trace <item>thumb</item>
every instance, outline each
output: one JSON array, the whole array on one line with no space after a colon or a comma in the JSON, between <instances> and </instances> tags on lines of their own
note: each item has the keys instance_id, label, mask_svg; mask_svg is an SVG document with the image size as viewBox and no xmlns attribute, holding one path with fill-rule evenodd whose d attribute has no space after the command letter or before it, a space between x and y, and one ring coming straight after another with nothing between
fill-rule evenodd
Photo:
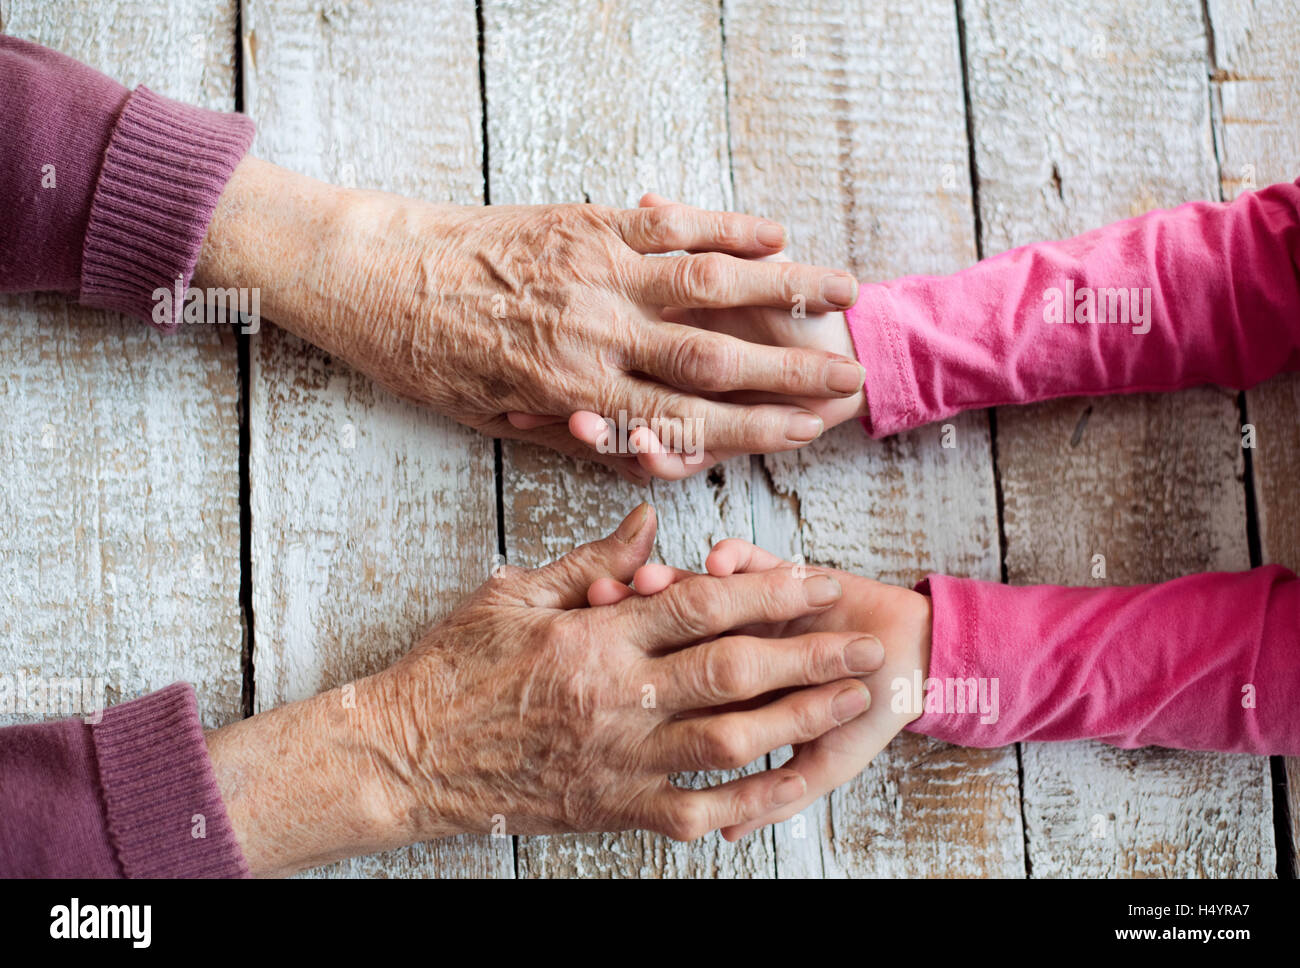
<instances>
[{"instance_id":1,"label":"thumb","mask_svg":"<svg viewBox=\"0 0 1300 968\"><path fill-rule=\"evenodd\" d=\"M652 505L644 501L627 515L615 531L605 538L580 546L554 562L539 569L534 573L535 580L544 589L552 593L552 601L545 603L551 607L567 609L582 607L587 604L587 589L598 578L611 577L620 582L630 582L637 569L647 561L653 549L656 530L656 516Z\"/></svg>"}]
</instances>

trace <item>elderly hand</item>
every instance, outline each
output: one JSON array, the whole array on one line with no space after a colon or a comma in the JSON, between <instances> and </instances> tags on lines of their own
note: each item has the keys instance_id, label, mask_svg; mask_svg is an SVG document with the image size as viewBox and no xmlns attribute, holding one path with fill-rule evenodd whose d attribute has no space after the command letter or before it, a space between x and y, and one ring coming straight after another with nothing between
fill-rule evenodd
<instances>
[{"instance_id":1,"label":"elderly hand","mask_svg":"<svg viewBox=\"0 0 1300 968\"><path fill-rule=\"evenodd\" d=\"M533 440L634 471L634 457L594 454L559 424L507 420L510 411L566 417L577 410L688 422L708 449L765 453L796 448L820 435L824 422L809 408L787 402L742 405L714 400L716 395L745 389L815 399L847 397L861 390L863 370L849 355L817 349L782 350L662 319L664 307L689 310L747 306L788 307L798 300L814 313L849 306L856 297L856 281L844 271L754 260L781 251L785 233L777 224L753 217L667 204L628 210L591 205L493 206L432 205L387 194L338 189L247 157L229 182L208 231L194 285L258 286L265 316L347 361L391 389L489 434ZM662 255L683 248L692 254Z\"/></svg>"},{"instance_id":2,"label":"elderly hand","mask_svg":"<svg viewBox=\"0 0 1300 968\"><path fill-rule=\"evenodd\" d=\"M212 734L208 745L227 806L249 863L257 872L282 873L352 854L468 831L521 834L642 828L689 840L714 829L752 824L804 798L806 782L796 769L765 770L706 790L679 790L668 777L682 771L736 769L787 743L806 743L859 717L869 706L869 692L856 677L873 671L882 660L878 643L851 630L758 637L732 633L736 627L805 621L835 607L841 587L824 573L797 579L788 567L726 577L690 576L652 597L589 608L586 590L602 575L628 582L654 546L654 512L643 504L611 535L536 570L503 569L393 666L349 687L257 716Z\"/></svg>"},{"instance_id":3,"label":"elderly hand","mask_svg":"<svg viewBox=\"0 0 1300 968\"><path fill-rule=\"evenodd\" d=\"M790 307L751 306L695 309L667 309L663 314L664 319L695 328L797 353L811 349L854 360L855 351L843 311L818 312L811 306L797 313ZM649 476L670 480L684 479L745 451L717 448L701 452L683 452L669 441L660 440L648 426L627 435L642 470ZM850 419L865 417L868 408L861 381L853 393L837 397L787 396L743 390L723 395L719 398L734 404L780 404L798 407L819 415L826 430ZM583 410L569 416L570 433L597 453L608 452L611 439L610 415ZM658 195L648 194L640 202L644 207L657 208L673 205ZM759 261L770 263L790 262L784 253L762 256ZM534 418L512 415L512 420L523 427L542 422Z\"/></svg>"},{"instance_id":4,"label":"elderly hand","mask_svg":"<svg viewBox=\"0 0 1300 968\"><path fill-rule=\"evenodd\" d=\"M723 837L733 841L765 825L785 820L864 770L881 750L908 724L921 716L921 709L896 709L894 684L901 679L910 685L917 670L924 681L929 669L932 610L928 595L839 571L830 571L845 591L841 599L831 608L786 622L759 625L739 630L754 635L792 636L816 632L868 636L883 649L883 661L873 673L862 678L875 700L866 714L795 747L795 754L783 767L798 771L807 781L807 790L793 802L771 809L766 815L724 828ZM638 570L634 577L635 592L617 576L603 577L589 588L589 601L594 605L607 605L626 601L635 595L656 596L680 581L695 580L693 573L651 563ZM789 568L780 558L745 541L730 538L716 545L706 561L707 572L713 576L756 575Z\"/></svg>"}]
</instances>

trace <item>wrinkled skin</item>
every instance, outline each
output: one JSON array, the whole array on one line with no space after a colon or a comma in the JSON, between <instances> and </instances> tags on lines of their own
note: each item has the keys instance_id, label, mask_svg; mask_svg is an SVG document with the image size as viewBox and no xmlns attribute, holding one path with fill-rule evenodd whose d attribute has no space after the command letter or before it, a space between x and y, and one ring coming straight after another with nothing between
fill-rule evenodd
<instances>
[{"instance_id":1,"label":"wrinkled skin","mask_svg":"<svg viewBox=\"0 0 1300 968\"><path fill-rule=\"evenodd\" d=\"M855 358L855 351L843 311L819 313L810 307L804 315L795 315L789 307L736 307L664 310L663 318L698 329L793 352L813 349L849 359ZM646 428L631 435L641 470L650 477L675 481L698 474L716 463L749 451L712 447L697 460L670 451ZM790 405L818 414L827 430L845 421L867 415L867 404L861 383L852 394L838 397L795 396L740 390L719 395L726 402L749 405ZM580 411L567 416L572 435L598 453L606 445L608 426L600 413ZM530 427L558 423L562 418L514 414L509 417L516 425ZM642 201L643 207L654 208L673 205L661 196L648 195ZM789 263L789 258L783 252L760 258L767 263Z\"/></svg>"},{"instance_id":2,"label":"wrinkled skin","mask_svg":"<svg viewBox=\"0 0 1300 968\"><path fill-rule=\"evenodd\" d=\"M769 811L764 816L724 828L723 835L731 841L766 825L788 819L822 796L858 775L905 726L921 716L919 711L893 711L891 683L898 677L910 681L918 669L923 679L929 672L932 612L928 595L839 571L827 571L839 581L845 593L832 608L785 622L759 624L741 630L756 635L786 636L822 632L869 635L882 642L884 659L878 671L862 678L875 700L867 713L808 742L795 745L795 754L784 766L798 771L807 781L807 789L797 800ZM634 576L634 589L613 577L602 578L589 588L589 600L595 604L622 602L635 595L653 596L692 576L691 572L653 564L639 569ZM778 557L738 538L717 543L705 563L709 575L763 574L790 566Z\"/></svg>"},{"instance_id":3,"label":"wrinkled skin","mask_svg":"<svg viewBox=\"0 0 1300 968\"><path fill-rule=\"evenodd\" d=\"M207 734L209 756L230 820L250 868L258 875L281 875L347 857L465 832L533 834L642 828L687 841L719 828L752 824L804 796L809 786L796 768L752 773L708 789L678 789L669 779L674 772L736 769L785 744L806 743L853 722L870 708L870 694L859 678L879 668L885 657L879 642L856 631L818 631L758 637L733 630L746 626L778 628L834 610L842 589L829 573L780 567L724 577L686 575L654 596L589 606L586 592L600 578L625 586L652 553L655 513L644 503L610 536L535 570L503 569L389 668L356 682L251 717Z\"/></svg>"},{"instance_id":4,"label":"wrinkled skin","mask_svg":"<svg viewBox=\"0 0 1300 968\"><path fill-rule=\"evenodd\" d=\"M623 533L584 547L537 571L504 568L425 638L408 656L380 676L391 712L393 796L414 840L445 830L489 831L497 817L511 834L646 829L689 840L716 828L756 819L777 806L779 790L793 799L805 790L795 771L761 772L706 791L677 790L668 779L678 771L737 769L785 742L807 742L863 713L870 698L851 670L877 666L883 655L872 641L865 657L851 665L844 650L861 635L837 632L757 638L725 634L734 626L793 621L825 611L830 605L810 604L806 592L820 590L838 600L838 587L820 573L797 579L788 568L725 578L695 576L650 599L632 599L607 607L585 607L588 585L611 567L628 578L647 557L655 529L649 523L628 541L626 531L638 525L635 511ZM718 709L778 690L793 690L756 708L730 712Z\"/></svg>"},{"instance_id":5,"label":"wrinkled skin","mask_svg":"<svg viewBox=\"0 0 1300 968\"><path fill-rule=\"evenodd\" d=\"M703 420L705 447L765 453L795 448L815 438L825 426L815 412L788 403L742 406L713 399L719 394L746 389L821 399L850 396L861 386L862 370L852 358L818 349L789 352L663 320L664 307L788 306L798 297L814 312L852 304L857 285L849 274L825 268L755 261L781 250L785 232L776 224L749 216L668 205L625 210L593 205L489 206L433 205L385 193L338 189L248 157L237 168L216 210L196 268L195 285L258 285L267 318L341 358L392 390L488 434L526 439L604 462L642 479L633 456L595 453L558 425L518 426L505 416L511 411L564 415L579 411Z\"/></svg>"}]
</instances>

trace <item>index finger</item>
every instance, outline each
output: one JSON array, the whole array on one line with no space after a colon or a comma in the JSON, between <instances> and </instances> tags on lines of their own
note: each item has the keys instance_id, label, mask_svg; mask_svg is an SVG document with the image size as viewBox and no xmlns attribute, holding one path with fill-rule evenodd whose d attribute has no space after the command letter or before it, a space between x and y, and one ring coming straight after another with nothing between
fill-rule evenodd
<instances>
[{"instance_id":1,"label":"index finger","mask_svg":"<svg viewBox=\"0 0 1300 968\"><path fill-rule=\"evenodd\" d=\"M651 652L667 651L744 626L789 621L824 610L838 601L842 594L839 582L830 575L819 573L796 579L791 568L779 568L760 573L735 575L723 578L705 575L696 575L677 582L653 596L630 598L614 606L630 640Z\"/></svg>"},{"instance_id":2,"label":"index finger","mask_svg":"<svg viewBox=\"0 0 1300 968\"><path fill-rule=\"evenodd\" d=\"M632 295L655 306L690 308L729 308L743 306L768 306L822 313L846 309L854 304L858 291L857 281L849 272L791 262L755 261L736 258L716 251L676 256L646 256L639 260L639 270L632 273Z\"/></svg>"},{"instance_id":3,"label":"index finger","mask_svg":"<svg viewBox=\"0 0 1300 968\"><path fill-rule=\"evenodd\" d=\"M782 226L769 220L739 213L712 211L674 203L666 203L658 206L619 211L612 217L613 224L629 247L642 254L671 252L681 250L726 252L745 257L764 257L780 251L785 244L786 234Z\"/></svg>"},{"instance_id":4,"label":"index finger","mask_svg":"<svg viewBox=\"0 0 1300 968\"><path fill-rule=\"evenodd\" d=\"M632 368L674 386L709 392L758 391L792 396L845 397L862 392L865 370L859 362L822 349L770 346L677 323L664 322L648 329L627 355Z\"/></svg>"}]
</instances>

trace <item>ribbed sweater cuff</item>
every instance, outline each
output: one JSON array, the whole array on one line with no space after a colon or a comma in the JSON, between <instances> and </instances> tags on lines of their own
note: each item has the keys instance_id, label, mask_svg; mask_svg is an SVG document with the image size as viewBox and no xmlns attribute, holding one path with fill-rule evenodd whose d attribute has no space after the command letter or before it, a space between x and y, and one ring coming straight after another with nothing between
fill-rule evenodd
<instances>
[{"instance_id":1,"label":"ribbed sweater cuff","mask_svg":"<svg viewBox=\"0 0 1300 968\"><path fill-rule=\"evenodd\" d=\"M79 302L89 306L125 312L169 332L176 328L184 300L155 301L154 294L160 287L174 293L177 287L188 288L207 227L226 183L251 144L255 126L240 114L219 113L169 100L141 86L130 95L109 140L93 200L83 253Z\"/></svg>"},{"instance_id":2,"label":"ribbed sweater cuff","mask_svg":"<svg viewBox=\"0 0 1300 968\"><path fill-rule=\"evenodd\" d=\"M912 385L913 377L891 292L885 285L861 285L858 302L846 312L846 318L858 360L866 370L864 385L869 413L860 421L870 437L881 438L907 430L922 423Z\"/></svg>"},{"instance_id":3,"label":"ribbed sweater cuff","mask_svg":"<svg viewBox=\"0 0 1300 968\"><path fill-rule=\"evenodd\" d=\"M225 810L209 759L192 686L179 682L142 698L105 710L101 722L91 727L104 799L109 837L126 878L246 877L250 874Z\"/></svg>"}]
</instances>

